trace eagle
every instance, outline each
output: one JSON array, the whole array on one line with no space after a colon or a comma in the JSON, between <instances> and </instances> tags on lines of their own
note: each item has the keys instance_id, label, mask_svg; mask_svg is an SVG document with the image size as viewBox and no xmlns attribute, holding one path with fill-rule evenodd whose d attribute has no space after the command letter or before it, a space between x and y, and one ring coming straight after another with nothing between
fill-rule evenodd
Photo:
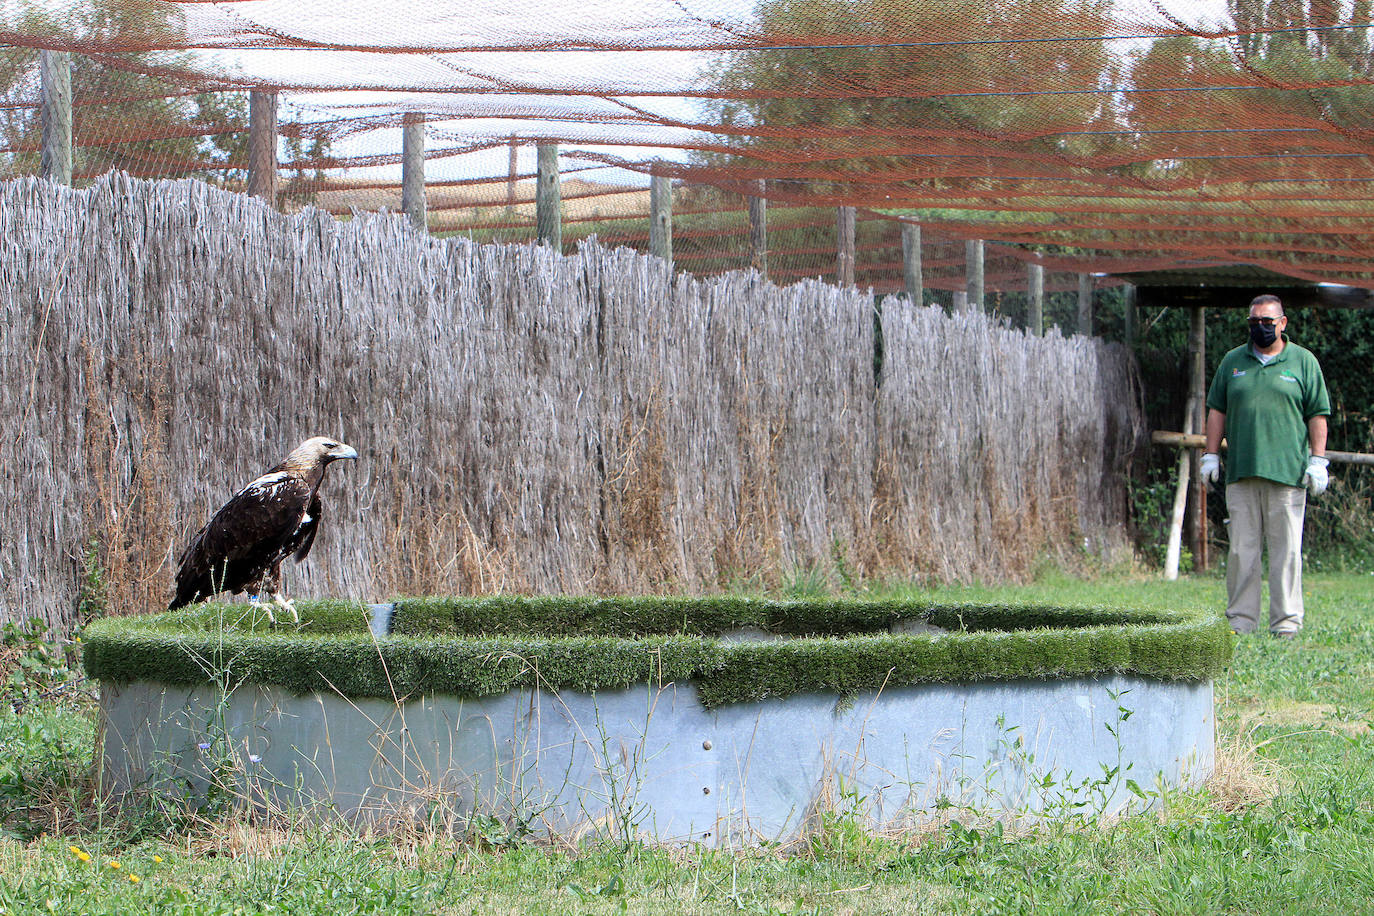
<instances>
[{"instance_id":1,"label":"eagle","mask_svg":"<svg viewBox=\"0 0 1374 916\"><path fill-rule=\"evenodd\" d=\"M300 444L280 463L242 488L194 535L180 557L175 597L169 605L169 611L222 592L240 593L247 590L254 606L266 608L270 622L276 623L271 604L260 601L264 590L269 592L276 606L290 611L298 624L300 619L293 602L285 597L281 579L281 563L293 553L297 562L303 561L312 547L322 515L322 502L318 492L329 464L339 459L358 459L357 450L339 440L326 437L313 437Z\"/></svg>"}]
</instances>

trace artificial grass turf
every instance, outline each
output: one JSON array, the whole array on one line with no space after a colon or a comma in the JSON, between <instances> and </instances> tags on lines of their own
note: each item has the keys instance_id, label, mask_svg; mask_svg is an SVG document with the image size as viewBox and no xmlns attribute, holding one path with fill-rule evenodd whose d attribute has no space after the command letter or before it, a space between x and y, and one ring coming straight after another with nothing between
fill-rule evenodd
<instances>
[{"instance_id":1,"label":"artificial grass turf","mask_svg":"<svg viewBox=\"0 0 1374 916\"><path fill-rule=\"evenodd\" d=\"M83 660L89 676L110 682L150 681L174 684L254 681L302 692L337 692L350 697L393 697L435 693L480 697L524 686L589 691L620 689L643 683L694 682L705 707L817 691L846 695L920 683L1071 677L1124 673L1165 680L1206 681L1227 664L1231 650L1230 630L1216 613L1197 609L1169 611L1006 603L968 604L894 600L827 599L779 601L742 597L635 597L613 598L499 596L486 598L417 598L398 601L391 636L373 639L365 605L337 601L300 603L302 623L270 625L263 613L241 604L214 604L149 616L104 618L85 630ZM754 627L780 638L728 643L719 633ZM894 633L891 626L911 619L940 628L943 632Z\"/></svg>"}]
</instances>

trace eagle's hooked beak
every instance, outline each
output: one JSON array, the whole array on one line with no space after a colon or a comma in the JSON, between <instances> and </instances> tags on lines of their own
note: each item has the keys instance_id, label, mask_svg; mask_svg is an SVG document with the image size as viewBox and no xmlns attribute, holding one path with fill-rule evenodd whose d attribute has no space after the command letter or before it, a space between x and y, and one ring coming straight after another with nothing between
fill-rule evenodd
<instances>
[{"instance_id":1,"label":"eagle's hooked beak","mask_svg":"<svg viewBox=\"0 0 1374 916\"><path fill-rule=\"evenodd\" d=\"M349 445L340 443L340 444L326 453L326 455L330 460L349 459L358 459L358 452Z\"/></svg>"}]
</instances>

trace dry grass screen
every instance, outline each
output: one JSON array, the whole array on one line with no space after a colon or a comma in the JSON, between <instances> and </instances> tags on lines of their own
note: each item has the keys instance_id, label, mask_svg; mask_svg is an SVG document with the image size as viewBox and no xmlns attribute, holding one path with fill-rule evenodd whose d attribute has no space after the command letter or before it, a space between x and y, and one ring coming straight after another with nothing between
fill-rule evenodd
<instances>
[{"instance_id":1,"label":"dry grass screen","mask_svg":"<svg viewBox=\"0 0 1374 916\"><path fill-rule=\"evenodd\" d=\"M876 384L873 297L812 281L779 288L744 272L701 281L634 252L585 244L570 257L532 246L490 246L426 237L392 216L340 222L316 210L284 217L256 201L189 181L145 182L114 175L81 192L26 178L0 186L0 461L6 469L0 508L0 620L39 615L60 626L72 622L88 557L99 563L111 605L121 613L165 606L177 551L228 495L310 434L342 435L364 457L329 474L324 529L308 562L287 572L293 595L383 598L401 593L710 591L742 580L773 586L799 571L954 578L1022 576L1034 558L1119 545L1125 498L1119 474L1140 424L1129 356L1092 339L1031 338L978 316L951 317L889 298L882 307L886 361Z\"/></svg>"}]
</instances>

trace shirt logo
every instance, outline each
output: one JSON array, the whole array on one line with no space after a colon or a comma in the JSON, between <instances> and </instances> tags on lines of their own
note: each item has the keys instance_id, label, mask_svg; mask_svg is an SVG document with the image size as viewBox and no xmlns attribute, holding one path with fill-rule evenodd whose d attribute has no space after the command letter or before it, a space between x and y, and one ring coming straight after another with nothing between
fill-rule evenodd
<instances>
[{"instance_id":1,"label":"shirt logo","mask_svg":"<svg viewBox=\"0 0 1374 916\"><path fill-rule=\"evenodd\" d=\"M1234 378L1241 377L1246 375L1246 370L1241 369L1237 368L1233 368L1233 372L1232 377Z\"/></svg>"}]
</instances>

